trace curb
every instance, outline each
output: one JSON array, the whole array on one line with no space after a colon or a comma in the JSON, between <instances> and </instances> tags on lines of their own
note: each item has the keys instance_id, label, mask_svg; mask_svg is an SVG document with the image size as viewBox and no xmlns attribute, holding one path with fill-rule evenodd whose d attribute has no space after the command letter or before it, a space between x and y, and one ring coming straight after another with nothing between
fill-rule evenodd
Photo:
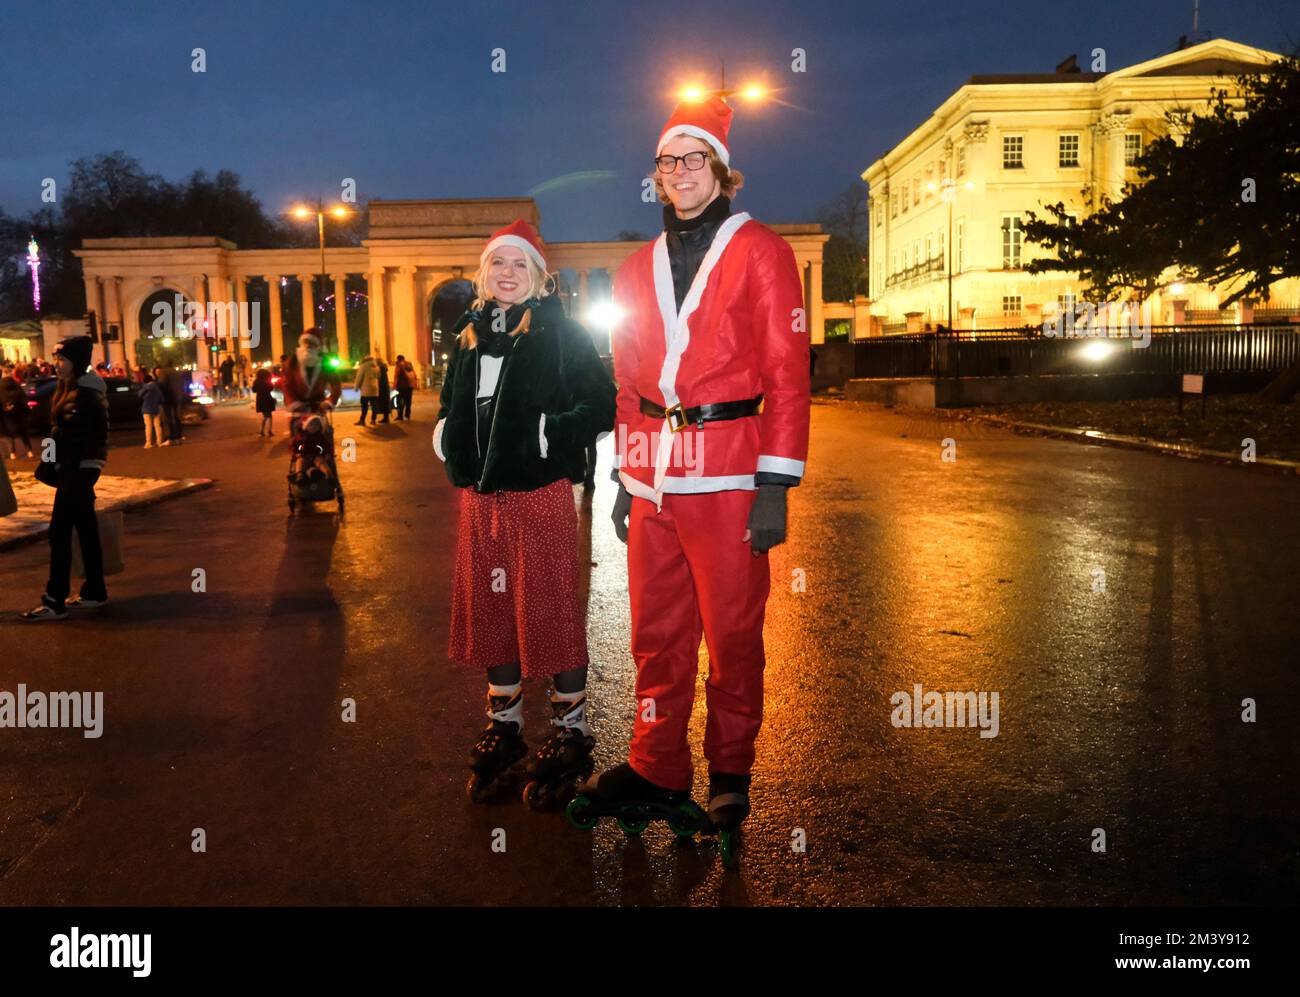
<instances>
[{"instance_id":1,"label":"curb","mask_svg":"<svg viewBox=\"0 0 1300 997\"><path fill-rule=\"evenodd\" d=\"M127 511L145 507L212 487L215 479L203 478L180 479L166 486L161 486L134 498L123 500L97 508L97 512L120 511ZM19 536L0 541L0 551L10 550L33 543L45 538L48 534L48 522L39 528Z\"/></svg>"},{"instance_id":2,"label":"curb","mask_svg":"<svg viewBox=\"0 0 1300 997\"><path fill-rule=\"evenodd\" d=\"M1012 420L1001 417L969 413L964 417L1017 431L1096 445L1109 446L1162 454L1209 463L1247 468L1253 464L1243 462L1239 453L1211 450L1137 437L1106 433L1096 430L1089 430ZM1282 475L1300 474L1300 461L1260 457L1252 463L1259 469Z\"/></svg>"}]
</instances>

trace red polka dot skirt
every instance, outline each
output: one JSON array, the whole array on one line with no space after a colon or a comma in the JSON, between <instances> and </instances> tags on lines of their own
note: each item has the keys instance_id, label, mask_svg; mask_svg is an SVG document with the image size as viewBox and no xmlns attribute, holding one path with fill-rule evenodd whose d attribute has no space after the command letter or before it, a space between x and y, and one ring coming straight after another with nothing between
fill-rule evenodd
<instances>
[{"instance_id":1,"label":"red polka dot skirt","mask_svg":"<svg viewBox=\"0 0 1300 997\"><path fill-rule=\"evenodd\" d=\"M527 492L510 491L482 494L469 487L461 490L455 557L449 654L452 660L477 670L519 661L524 676L546 676L588 664L585 613L579 585L578 524L571 481L563 479Z\"/></svg>"}]
</instances>

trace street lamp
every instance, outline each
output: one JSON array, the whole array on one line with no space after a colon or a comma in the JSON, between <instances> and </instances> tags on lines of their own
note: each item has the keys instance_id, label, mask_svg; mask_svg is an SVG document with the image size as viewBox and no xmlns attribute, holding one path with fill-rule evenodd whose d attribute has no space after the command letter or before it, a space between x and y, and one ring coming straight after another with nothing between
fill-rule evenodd
<instances>
[{"instance_id":1,"label":"street lamp","mask_svg":"<svg viewBox=\"0 0 1300 997\"><path fill-rule=\"evenodd\" d=\"M958 191L958 184L951 177L945 177L939 186L941 199L948 204L947 271L947 290L948 294L947 317L947 329L950 335L953 331L953 268L952 264L953 250L953 207ZM969 192L975 187L971 181L966 181L962 187ZM932 192L937 188L932 180L927 186Z\"/></svg>"},{"instance_id":2,"label":"street lamp","mask_svg":"<svg viewBox=\"0 0 1300 997\"><path fill-rule=\"evenodd\" d=\"M328 208L324 206L322 198L318 198L314 206L310 204L303 204L293 207L289 213L295 218L304 220L314 216L318 224L318 236L320 255L320 274L322 278L322 300L324 289L328 289L328 276L325 265L324 217L328 214L337 219L343 220L351 215L353 211L341 205L334 205Z\"/></svg>"},{"instance_id":3,"label":"street lamp","mask_svg":"<svg viewBox=\"0 0 1300 997\"><path fill-rule=\"evenodd\" d=\"M767 91L757 83L750 83L738 89L728 88L725 79L725 61L722 61L720 70L719 87L715 89L706 88L694 85L686 86L679 91L679 98L684 101L701 102L711 97L718 97L725 101L730 97L740 96L752 101L760 100L767 95Z\"/></svg>"}]
</instances>

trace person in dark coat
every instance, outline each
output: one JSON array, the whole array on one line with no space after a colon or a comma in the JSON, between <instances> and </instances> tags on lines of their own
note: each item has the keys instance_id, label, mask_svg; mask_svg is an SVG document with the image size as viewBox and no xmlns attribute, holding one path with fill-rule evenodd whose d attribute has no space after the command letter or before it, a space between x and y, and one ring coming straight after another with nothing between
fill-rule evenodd
<instances>
[{"instance_id":1,"label":"person in dark coat","mask_svg":"<svg viewBox=\"0 0 1300 997\"><path fill-rule=\"evenodd\" d=\"M391 402L391 391L388 373L388 366L379 356L375 360L378 368L379 392L378 405L377 409L381 416L379 422L386 423L390 422Z\"/></svg>"},{"instance_id":2,"label":"person in dark coat","mask_svg":"<svg viewBox=\"0 0 1300 997\"><path fill-rule=\"evenodd\" d=\"M261 417L261 421L258 436L273 436L272 416L276 408L276 402L272 392L274 387L271 373L268 368L260 368L255 375L253 383L253 390L255 397L255 408Z\"/></svg>"},{"instance_id":3,"label":"person in dark coat","mask_svg":"<svg viewBox=\"0 0 1300 997\"><path fill-rule=\"evenodd\" d=\"M67 619L69 604L81 608L99 608L108 601L95 502L94 486L107 459L108 410L105 381L91 370L93 343L88 335L65 339L56 349L59 382L50 403L52 458L38 474L39 479L56 487L49 528L50 574L39 606L21 615L29 623ZM69 600L72 532L75 528L80 541L85 574L79 597Z\"/></svg>"},{"instance_id":4,"label":"person in dark coat","mask_svg":"<svg viewBox=\"0 0 1300 997\"><path fill-rule=\"evenodd\" d=\"M11 372L0 375L0 433L9 440L9 459L17 458L17 445L19 438L24 445L29 459L34 456L30 438L26 427L27 419L27 401L25 392L18 378Z\"/></svg>"},{"instance_id":5,"label":"person in dark coat","mask_svg":"<svg viewBox=\"0 0 1300 997\"><path fill-rule=\"evenodd\" d=\"M527 765L530 781L549 786L558 765L566 770L589 761L595 739L586 721L585 696L588 655L585 608L580 597L579 533L572 485L585 479L587 443L614 426L616 388L598 357L589 333L565 315L559 300L550 293L541 236L528 223L519 220L493 236L482 253L474 305L453 328L455 339L443 384L433 447L460 495L448 656L462 666L487 673L489 723L470 752L474 799L508 765L528 753L522 737L522 676L552 676L552 733Z\"/></svg>"}]
</instances>

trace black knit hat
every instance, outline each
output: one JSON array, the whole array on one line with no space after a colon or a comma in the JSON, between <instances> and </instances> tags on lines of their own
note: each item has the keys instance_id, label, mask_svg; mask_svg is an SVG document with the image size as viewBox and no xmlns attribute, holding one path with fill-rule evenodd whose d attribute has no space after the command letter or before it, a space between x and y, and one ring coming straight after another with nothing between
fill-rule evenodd
<instances>
[{"instance_id":1,"label":"black knit hat","mask_svg":"<svg viewBox=\"0 0 1300 997\"><path fill-rule=\"evenodd\" d=\"M61 341L54 351L56 356L61 354L71 362L74 368L74 372L78 377L90 367L93 351L93 340L88 336L74 336Z\"/></svg>"}]
</instances>

